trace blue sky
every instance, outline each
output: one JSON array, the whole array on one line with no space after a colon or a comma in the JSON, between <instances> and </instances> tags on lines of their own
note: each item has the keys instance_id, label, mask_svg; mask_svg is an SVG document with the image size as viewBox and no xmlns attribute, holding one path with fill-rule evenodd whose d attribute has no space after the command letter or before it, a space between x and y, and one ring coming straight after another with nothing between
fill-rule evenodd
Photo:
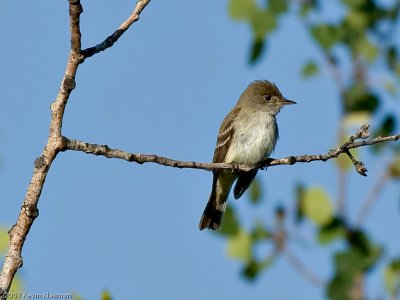
<instances>
[{"instance_id":1,"label":"blue sky","mask_svg":"<svg viewBox=\"0 0 400 300\"><path fill-rule=\"evenodd\" d=\"M139 22L133 25L114 47L87 60L78 70L77 85L69 100L64 119L63 135L136 153L153 153L182 160L207 162L211 160L219 125L249 82L256 79L268 79L276 83L284 95L299 104L283 110L278 117L280 137L274 156L322 153L336 145L336 127L339 116L338 95L328 70L323 69L320 77L304 81L300 77L301 64L307 59L321 56L298 21L291 17L282 18L281 26L268 43L268 51L262 62L251 68L246 62L252 33L245 24L235 23L227 15L227 1L152 1L144 11ZM58 156L49 173L39 204L40 217L34 223L23 250L24 265L20 272L28 292L77 292L87 299L96 299L105 287L117 299L258 299L268 297L276 299L324 299L323 291L311 285L284 260L280 259L252 285L240 278L240 264L226 256L226 241L208 232L199 232L197 225L211 188L211 173L202 170L176 169L150 164L141 165L66 151ZM68 1L33 1L0 1L0 16L2 71L0 75L0 167L2 208L0 212L0 226L8 227L15 222L32 173L34 159L39 156L46 142L50 115L49 106L57 94L69 51ZM334 200L337 196L337 173L332 162L306 165L280 166L259 173L266 190L265 205L250 209L245 198L234 203L244 224L249 224L255 215L273 226L273 209L278 202L294 208L294 184L301 181L309 186L324 186ZM81 17L83 47L93 46L112 33L133 9L134 1L120 0L115 3L100 1L83 1L84 11ZM400 238L393 235L391 228L399 228L398 204L393 196L399 193L398 185L390 184L371 215L366 226L371 234L382 242L390 241L386 256L398 255ZM349 177L349 214L355 213L382 170L382 161L376 161L363 151L369 174L367 179L352 173ZM307 265L325 279L330 276L330 256L312 243L303 248L294 242L291 246ZM375 296L384 292L380 271L369 280L368 291ZM388 99L385 105L400 114L398 100ZM306 226L301 238L312 239L312 226Z\"/></svg>"}]
</instances>

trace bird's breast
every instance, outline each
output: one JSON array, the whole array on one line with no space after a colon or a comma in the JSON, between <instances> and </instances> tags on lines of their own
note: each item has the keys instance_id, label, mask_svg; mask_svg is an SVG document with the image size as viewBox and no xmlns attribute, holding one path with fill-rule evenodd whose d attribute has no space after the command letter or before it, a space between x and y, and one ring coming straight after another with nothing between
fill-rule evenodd
<instances>
[{"instance_id":1,"label":"bird's breast","mask_svg":"<svg viewBox=\"0 0 400 300\"><path fill-rule=\"evenodd\" d=\"M275 116L262 112L258 112L250 115L244 115L238 117L232 142L227 153L225 161L243 164L250 164L248 165L256 164L269 157L274 150L278 136L278 128L276 122Z\"/></svg>"}]
</instances>

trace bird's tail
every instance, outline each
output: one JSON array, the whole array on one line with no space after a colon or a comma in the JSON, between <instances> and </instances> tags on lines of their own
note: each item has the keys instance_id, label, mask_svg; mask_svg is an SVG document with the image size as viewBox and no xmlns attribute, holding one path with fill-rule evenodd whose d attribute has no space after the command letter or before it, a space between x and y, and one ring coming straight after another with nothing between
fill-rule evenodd
<instances>
[{"instance_id":1,"label":"bird's tail","mask_svg":"<svg viewBox=\"0 0 400 300\"><path fill-rule=\"evenodd\" d=\"M227 202L228 201L224 201L222 204L218 205L214 197L214 199L210 197L210 198L206 206L200 221L199 225L199 229L202 230L206 228L214 230L218 230L221 226L222 222L222 218L226 208Z\"/></svg>"}]
</instances>

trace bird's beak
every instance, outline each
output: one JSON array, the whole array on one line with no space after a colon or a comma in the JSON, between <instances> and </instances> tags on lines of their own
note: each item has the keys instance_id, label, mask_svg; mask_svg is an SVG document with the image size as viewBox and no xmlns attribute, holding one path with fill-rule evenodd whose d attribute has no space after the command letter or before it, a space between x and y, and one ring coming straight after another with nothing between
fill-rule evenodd
<instances>
[{"instance_id":1,"label":"bird's beak","mask_svg":"<svg viewBox=\"0 0 400 300\"><path fill-rule=\"evenodd\" d=\"M288 105L297 104L297 102L290 100L289 100L285 98L283 98L282 100L281 98L281 103L285 105Z\"/></svg>"}]
</instances>

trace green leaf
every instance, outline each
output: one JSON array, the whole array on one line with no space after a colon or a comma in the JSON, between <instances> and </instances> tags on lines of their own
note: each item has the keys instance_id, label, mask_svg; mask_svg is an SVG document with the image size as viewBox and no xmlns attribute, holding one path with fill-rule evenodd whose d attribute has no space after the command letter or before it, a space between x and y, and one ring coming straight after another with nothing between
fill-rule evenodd
<instances>
[{"instance_id":1,"label":"green leaf","mask_svg":"<svg viewBox=\"0 0 400 300\"><path fill-rule=\"evenodd\" d=\"M379 48L374 44L366 37L361 39L356 43L354 45L357 54L358 53L364 57L367 61L372 62L376 59L379 53Z\"/></svg>"},{"instance_id":2,"label":"green leaf","mask_svg":"<svg viewBox=\"0 0 400 300\"><path fill-rule=\"evenodd\" d=\"M358 251L362 254L367 256L372 246L368 238L365 233L361 230L357 229L353 229L348 231L347 236L347 241L352 248Z\"/></svg>"},{"instance_id":3,"label":"green leaf","mask_svg":"<svg viewBox=\"0 0 400 300\"><path fill-rule=\"evenodd\" d=\"M377 245L373 245L369 250L369 252L365 260L365 270L368 271L373 268L381 257L383 253L383 247Z\"/></svg>"},{"instance_id":4,"label":"green leaf","mask_svg":"<svg viewBox=\"0 0 400 300\"><path fill-rule=\"evenodd\" d=\"M350 10L347 15L345 21L351 30L362 32L366 30L368 26L370 19L370 15L367 14L359 10Z\"/></svg>"},{"instance_id":5,"label":"green leaf","mask_svg":"<svg viewBox=\"0 0 400 300\"><path fill-rule=\"evenodd\" d=\"M296 210L295 219L296 223L300 223L302 222L304 218L304 214L302 208L302 204L304 196L305 188L305 187L303 184L299 183L296 185L295 192L296 190Z\"/></svg>"},{"instance_id":6,"label":"green leaf","mask_svg":"<svg viewBox=\"0 0 400 300\"><path fill-rule=\"evenodd\" d=\"M377 261L380 257L384 249L381 246L373 244L368 237L363 231L359 230L350 230L347 235L347 240L352 249L348 251L354 251L359 258L362 270L364 272L368 271L372 267L376 264Z\"/></svg>"},{"instance_id":7,"label":"green leaf","mask_svg":"<svg viewBox=\"0 0 400 300\"><path fill-rule=\"evenodd\" d=\"M6 251L8 247L9 243L9 238L7 230L4 228L0 228L0 255L3 255Z\"/></svg>"},{"instance_id":8,"label":"green leaf","mask_svg":"<svg viewBox=\"0 0 400 300\"><path fill-rule=\"evenodd\" d=\"M357 238L358 242L352 241L349 249L336 253L334 257L334 261L336 273L328 286L328 295L330 299L351 299L350 294L351 290L359 276L364 276L371 268L375 266L383 251L382 247L373 245L361 231L353 231L353 238ZM362 248L357 243L363 244ZM366 251L361 249L366 247Z\"/></svg>"},{"instance_id":9,"label":"green leaf","mask_svg":"<svg viewBox=\"0 0 400 300\"><path fill-rule=\"evenodd\" d=\"M394 114L390 113L389 113L384 116L384 117L376 131L373 134L374 137L377 137L382 136L380 137L391 135L395 132L397 124L397 118ZM387 143L381 143L379 144L375 144L372 149L377 153L378 153L389 146L391 145Z\"/></svg>"},{"instance_id":10,"label":"green leaf","mask_svg":"<svg viewBox=\"0 0 400 300\"><path fill-rule=\"evenodd\" d=\"M253 35L256 40L260 40L264 38L266 34L270 33L271 32L276 28L277 24L276 17L274 14L267 10L259 10L254 13L250 20L253 31Z\"/></svg>"},{"instance_id":11,"label":"green leaf","mask_svg":"<svg viewBox=\"0 0 400 300\"><path fill-rule=\"evenodd\" d=\"M354 281L360 276L364 276L365 273L375 266L383 251L382 247L371 244L371 243L363 232L354 230L350 235L352 240L350 243L350 248L344 251L339 252L335 254L334 259L335 268L336 272L328 287L328 295L330 299L352 299L350 296L351 289L354 285Z\"/></svg>"},{"instance_id":12,"label":"green leaf","mask_svg":"<svg viewBox=\"0 0 400 300\"><path fill-rule=\"evenodd\" d=\"M366 267L369 269L373 268L380 258L381 258L384 251L383 247L381 246L374 245L370 250L370 253L368 261L369 265L369 266Z\"/></svg>"},{"instance_id":13,"label":"green leaf","mask_svg":"<svg viewBox=\"0 0 400 300\"><path fill-rule=\"evenodd\" d=\"M103 300L112 300L112 299L111 295L108 290L104 290L101 295L100 299Z\"/></svg>"},{"instance_id":14,"label":"green leaf","mask_svg":"<svg viewBox=\"0 0 400 300\"><path fill-rule=\"evenodd\" d=\"M251 237L253 241L254 242L258 242L273 238L273 233L272 233L268 230L267 229L265 225L259 221L258 220L255 224L255 226L252 230L251 233Z\"/></svg>"},{"instance_id":15,"label":"green leaf","mask_svg":"<svg viewBox=\"0 0 400 300\"><path fill-rule=\"evenodd\" d=\"M274 255L267 257L261 261L257 261L253 259L252 259L248 262L247 263L242 271L242 275L247 279L251 281L256 279L260 272L270 267L275 260L276 255L275 257Z\"/></svg>"},{"instance_id":16,"label":"green leaf","mask_svg":"<svg viewBox=\"0 0 400 300\"><path fill-rule=\"evenodd\" d=\"M319 2L316 0L311 0L307 1L303 1L299 2L300 8L299 13L300 17L306 17L309 13L311 11L316 9Z\"/></svg>"},{"instance_id":17,"label":"green leaf","mask_svg":"<svg viewBox=\"0 0 400 300\"><path fill-rule=\"evenodd\" d=\"M331 222L319 228L319 231L317 237L318 242L322 244L326 244L330 243L336 239L344 237L346 233L346 229L344 224L342 220L338 218L335 217Z\"/></svg>"},{"instance_id":18,"label":"green leaf","mask_svg":"<svg viewBox=\"0 0 400 300\"><path fill-rule=\"evenodd\" d=\"M365 4L367 0L342 0L342 1L345 5L350 7L353 8L360 8L365 5Z\"/></svg>"},{"instance_id":19,"label":"green leaf","mask_svg":"<svg viewBox=\"0 0 400 300\"><path fill-rule=\"evenodd\" d=\"M390 113L388 113L384 118L382 122L379 131L375 134L378 136L386 136L391 135L394 133L396 126L396 117L394 114Z\"/></svg>"},{"instance_id":20,"label":"green leaf","mask_svg":"<svg viewBox=\"0 0 400 300\"><path fill-rule=\"evenodd\" d=\"M340 32L339 28L333 25L325 24L319 24L311 27L311 33L313 37L318 43L320 46L326 50L330 49L331 47L339 41L340 36Z\"/></svg>"},{"instance_id":21,"label":"green leaf","mask_svg":"<svg viewBox=\"0 0 400 300\"><path fill-rule=\"evenodd\" d=\"M286 0L268 0L269 5L268 6L269 9L275 14L281 14L287 11L288 7L288 1Z\"/></svg>"},{"instance_id":22,"label":"green leaf","mask_svg":"<svg viewBox=\"0 0 400 300\"><path fill-rule=\"evenodd\" d=\"M397 179L399 179L400 177L400 155L397 155L394 159L389 168L389 174L392 178Z\"/></svg>"},{"instance_id":23,"label":"green leaf","mask_svg":"<svg viewBox=\"0 0 400 300\"><path fill-rule=\"evenodd\" d=\"M385 286L387 290L391 295L392 297L397 295L396 294L399 292L400 288L400 259L394 259L384 270L384 275L383 273Z\"/></svg>"},{"instance_id":24,"label":"green leaf","mask_svg":"<svg viewBox=\"0 0 400 300\"><path fill-rule=\"evenodd\" d=\"M250 261L252 252L251 250L252 248L252 240L250 234L243 229L240 229L238 233L236 235L232 236L228 239L227 250L228 255L233 258L241 261L246 262Z\"/></svg>"},{"instance_id":25,"label":"green leaf","mask_svg":"<svg viewBox=\"0 0 400 300\"><path fill-rule=\"evenodd\" d=\"M239 225L234 209L229 205L228 205L224 214L222 228L218 231L215 232L218 234L229 236L232 236L237 234L239 230Z\"/></svg>"},{"instance_id":26,"label":"green leaf","mask_svg":"<svg viewBox=\"0 0 400 300\"><path fill-rule=\"evenodd\" d=\"M258 275L262 268L259 263L254 260L252 260L247 263L242 271L242 274L244 278L251 281L255 279Z\"/></svg>"},{"instance_id":27,"label":"green leaf","mask_svg":"<svg viewBox=\"0 0 400 300\"><path fill-rule=\"evenodd\" d=\"M345 108L346 112L358 112L362 111L372 113L376 111L379 106L379 97L370 91L369 91L367 87L361 84L357 84L345 91Z\"/></svg>"},{"instance_id":28,"label":"green leaf","mask_svg":"<svg viewBox=\"0 0 400 300\"><path fill-rule=\"evenodd\" d=\"M231 17L236 20L241 20L250 19L252 15L254 15L257 10L258 10L257 5L255 0L230 0L229 3L229 12Z\"/></svg>"},{"instance_id":29,"label":"green leaf","mask_svg":"<svg viewBox=\"0 0 400 300\"><path fill-rule=\"evenodd\" d=\"M302 68L301 75L303 78L307 78L317 74L319 71L318 65L313 61L310 60L305 63Z\"/></svg>"},{"instance_id":30,"label":"green leaf","mask_svg":"<svg viewBox=\"0 0 400 300\"><path fill-rule=\"evenodd\" d=\"M364 256L359 252L352 249L345 251L335 254L334 261L335 259L335 264L337 272L341 274L347 274L351 276L358 272L362 272L363 271L365 266L364 261Z\"/></svg>"},{"instance_id":31,"label":"green leaf","mask_svg":"<svg viewBox=\"0 0 400 300\"><path fill-rule=\"evenodd\" d=\"M263 53L265 44L264 39L254 39L251 46L251 52L249 60L250 65L251 64L253 64L258 61L261 57L262 53Z\"/></svg>"},{"instance_id":32,"label":"green leaf","mask_svg":"<svg viewBox=\"0 0 400 300\"><path fill-rule=\"evenodd\" d=\"M387 49L386 56L386 61L390 69L395 70L398 62L398 50L395 46L391 46Z\"/></svg>"},{"instance_id":33,"label":"green leaf","mask_svg":"<svg viewBox=\"0 0 400 300\"><path fill-rule=\"evenodd\" d=\"M355 300L351 298L350 299L350 294L351 288L353 285L353 275L342 273L338 274L335 274L335 275L329 283L327 289L327 294L329 299L332 300Z\"/></svg>"},{"instance_id":34,"label":"green leaf","mask_svg":"<svg viewBox=\"0 0 400 300\"><path fill-rule=\"evenodd\" d=\"M312 188L308 189L304 192L304 196L302 200L301 207L304 214L306 216L316 224L316 225L321 226L325 225L332 221L333 217L333 207L328 195L326 193L324 189L318 187L316 188Z\"/></svg>"}]
</instances>

